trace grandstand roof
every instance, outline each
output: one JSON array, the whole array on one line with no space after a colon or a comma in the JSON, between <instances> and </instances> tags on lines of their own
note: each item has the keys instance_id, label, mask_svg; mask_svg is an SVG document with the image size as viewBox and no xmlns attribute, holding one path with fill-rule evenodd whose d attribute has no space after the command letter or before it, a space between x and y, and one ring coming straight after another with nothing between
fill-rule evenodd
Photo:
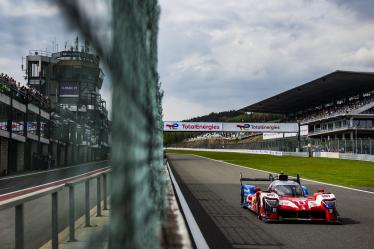
<instances>
[{"instance_id":1,"label":"grandstand roof","mask_svg":"<svg viewBox=\"0 0 374 249\"><path fill-rule=\"evenodd\" d=\"M248 106L241 109L241 111L251 112L272 113L292 113L323 104L326 104L349 96L353 96L357 94L374 90L374 73L368 72L336 71L309 82L256 103Z\"/></svg>"}]
</instances>

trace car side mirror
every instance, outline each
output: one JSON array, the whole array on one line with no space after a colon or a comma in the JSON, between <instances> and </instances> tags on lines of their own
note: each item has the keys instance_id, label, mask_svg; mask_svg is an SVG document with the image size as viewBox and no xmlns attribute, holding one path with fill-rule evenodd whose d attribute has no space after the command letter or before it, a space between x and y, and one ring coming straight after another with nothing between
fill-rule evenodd
<instances>
[{"instance_id":1,"label":"car side mirror","mask_svg":"<svg viewBox=\"0 0 374 249\"><path fill-rule=\"evenodd\" d=\"M323 188L319 188L321 189L318 189L319 194L320 193L324 193L325 192Z\"/></svg>"},{"instance_id":2,"label":"car side mirror","mask_svg":"<svg viewBox=\"0 0 374 249\"><path fill-rule=\"evenodd\" d=\"M255 193L259 192L260 190L261 192L261 189L256 187L254 190Z\"/></svg>"}]
</instances>

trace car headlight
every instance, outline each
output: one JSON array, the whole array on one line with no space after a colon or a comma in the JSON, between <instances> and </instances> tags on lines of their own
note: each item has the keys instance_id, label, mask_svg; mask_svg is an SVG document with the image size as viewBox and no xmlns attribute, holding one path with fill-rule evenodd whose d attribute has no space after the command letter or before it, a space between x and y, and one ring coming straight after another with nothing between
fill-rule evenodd
<instances>
[{"instance_id":1,"label":"car headlight","mask_svg":"<svg viewBox=\"0 0 374 249\"><path fill-rule=\"evenodd\" d=\"M279 203L280 202L276 199L269 199L265 198L265 202L268 206L273 207L277 207Z\"/></svg>"},{"instance_id":2,"label":"car headlight","mask_svg":"<svg viewBox=\"0 0 374 249\"><path fill-rule=\"evenodd\" d=\"M336 201L334 200L324 200L323 203L325 207L331 209L335 209L336 207Z\"/></svg>"}]
</instances>

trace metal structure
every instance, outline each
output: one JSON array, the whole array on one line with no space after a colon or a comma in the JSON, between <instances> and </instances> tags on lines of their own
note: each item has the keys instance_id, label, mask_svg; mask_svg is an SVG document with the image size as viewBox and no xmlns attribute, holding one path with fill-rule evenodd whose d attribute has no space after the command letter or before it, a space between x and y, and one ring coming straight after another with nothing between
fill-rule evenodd
<instances>
[{"instance_id":1,"label":"metal structure","mask_svg":"<svg viewBox=\"0 0 374 249\"><path fill-rule=\"evenodd\" d=\"M110 173L110 169L102 172L86 177L85 177L53 187L37 191L23 197L13 198L8 201L4 201L0 203L0 211L12 208L15 208L15 249L21 249L25 248L24 233L24 207L25 203L34 200L50 195L52 200L51 205L51 243L52 249L58 249L58 232L59 234L58 225L58 193L68 187L69 189L69 235L70 241L75 241L75 224L74 185L85 183L85 187L89 186L89 180L95 179L99 182L104 175L106 180L107 179L106 175ZM86 197L88 193L86 188L85 208L86 220L89 224L89 214L90 208L89 203L86 202L90 199ZM97 195L98 204L97 207L97 213L101 212L101 202L102 198L101 195ZM107 198L107 194L104 190L104 198ZM97 189L101 188L100 184L97 184ZM105 180L103 184L107 184Z\"/></svg>"},{"instance_id":2,"label":"metal structure","mask_svg":"<svg viewBox=\"0 0 374 249\"><path fill-rule=\"evenodd\" d=\"M331 152L348 153L361 154L374 155L374 139L369 138L367 139L333 139L329 140L325 139L305 138L301 138L299 142L296 136L291 138L286 138L260 141L256 142L242 143L230 143L230 141L223 141L220 143L213 144L207 142L209 141L199 143L199 145L190 145L187 143L183 144L183 148L195 148L193 147L212 149L236 149L259 150L266 150L288 152L295 152L299 148L305 152ZM178 147L178 145L172 145L172 147Z\"/></svg>"},{"instance_id":3,"label":"metal structure","mask_svg":"<svg viewBox=\"0 0 374 249\"><path fill-rule=\"evenodd\" d=\"M298 121L302 125L307 125L309 132L308 137L323 139L355 139L374 138L374 88L373 83L374 77L374 73L369 72L335 71L312 81L276 95L264 100L241 109L243 111L285 114L289 122Z\"/></svg>"}]
</instances>

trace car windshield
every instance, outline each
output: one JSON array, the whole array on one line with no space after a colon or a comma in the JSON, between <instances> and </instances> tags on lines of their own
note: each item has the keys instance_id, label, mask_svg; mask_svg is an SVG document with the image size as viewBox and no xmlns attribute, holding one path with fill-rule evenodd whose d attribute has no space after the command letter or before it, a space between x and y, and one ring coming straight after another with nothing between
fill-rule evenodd
<instances>
[{"instance_id":1,"label":"car windshield","mask_svg":"<svg viewBox=\"0 0 374 249\"><path fill-rule=\"evenodd\" d=\"M301 186L297 185L276 185L274 189L276 193L280 196L304 196L303 190Z\"/></svg>"}]
</instances>

